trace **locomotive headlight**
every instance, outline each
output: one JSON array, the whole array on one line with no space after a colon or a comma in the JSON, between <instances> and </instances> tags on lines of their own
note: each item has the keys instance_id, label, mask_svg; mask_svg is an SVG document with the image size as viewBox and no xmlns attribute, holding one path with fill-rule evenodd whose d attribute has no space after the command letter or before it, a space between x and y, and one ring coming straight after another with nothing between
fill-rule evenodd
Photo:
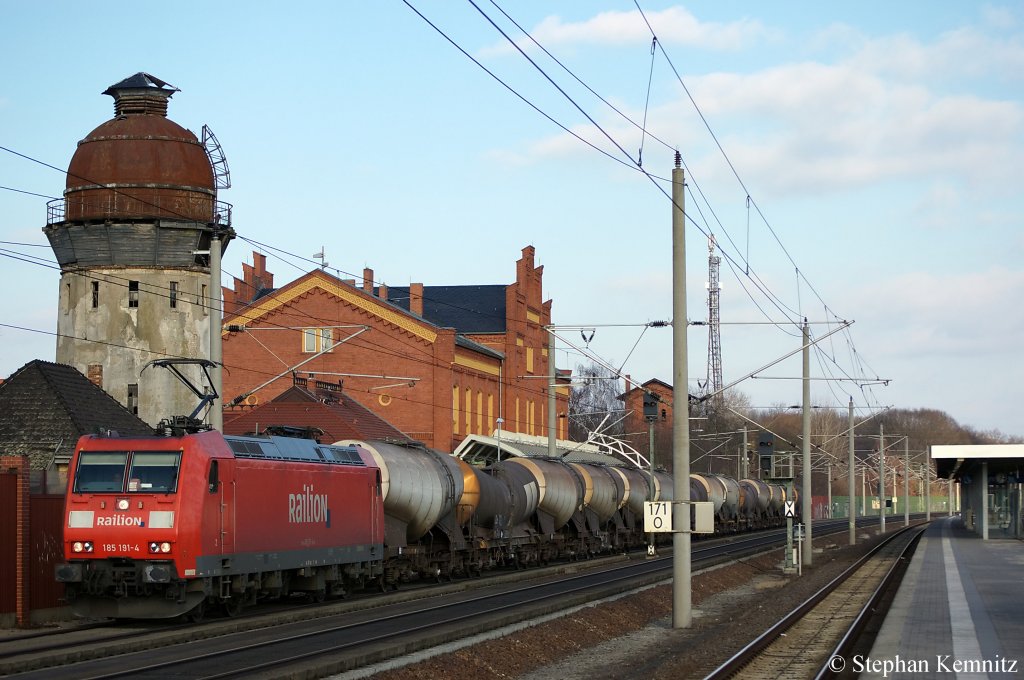
<instances>
[{"instance_id":1,"label":"locomotive headlight","mask_svg":"<svg viewBox=\"0 0 1024 680\"><path fill-rule=\"evenodd\" d=\"M150 553L170 553L171 549L171 544L168 542L159 542L153 541L149 543L149 549Z\"/></svg>"},{"instance_id":2,"label":"locomotive headlight","mask_svg":"<svg viewBox=\"0 0 1024 680\"><path fill-rule=\"evenodd\" d=\"M84 549L84 544L81 542L74 542L72 545L72 551L76 553L81 553Z\"/></svg>"},{"instance_id":3,"label":"locomotive headlight","mask_svg":"<svg viewBox=\"0 0 1024 680\"><path fill-rule=\"evenodd\" d=\"M125 498L119 498L116 503L116 507L118 510L125 511L129 509L130 503L129 499Z\"/></svg>"},{"instance_id":4,"label":"locomotive headlight","mask_svg":"<svg viewBox=\"0 0 1024 680\"><path fill-rule=\"evenodd\" d=\"M163 553L169 553L171 550L171 544L168 542L164 542L160 544L160 551Z\"/></svg>"}]
</instances>

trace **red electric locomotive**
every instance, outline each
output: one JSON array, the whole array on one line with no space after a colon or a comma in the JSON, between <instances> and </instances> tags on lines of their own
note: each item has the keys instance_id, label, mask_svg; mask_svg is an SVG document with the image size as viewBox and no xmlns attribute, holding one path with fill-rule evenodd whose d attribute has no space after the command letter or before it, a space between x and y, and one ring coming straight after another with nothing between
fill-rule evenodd
<instances>
[{"instance_id":1,"label":"red electric locomotive","mask_svg":"<svg viewBox=\"0 0 1024 680\"><path fill-rule=\"evenodd\" d=\"M66 563L57 566L56 579L66 584L67 597L77 615L122 618L166 618L187 614L197 620L209 604L222 605L230 614L255 601L304 591L317 600L383 577L384 516L379 468L370 455L359 447L323 445L309 439L273 436L239 437L208 431L169 437L120 438L116 436L85 436L79 440L69 472L64 539Z\"/></svg>"}]
</instances>

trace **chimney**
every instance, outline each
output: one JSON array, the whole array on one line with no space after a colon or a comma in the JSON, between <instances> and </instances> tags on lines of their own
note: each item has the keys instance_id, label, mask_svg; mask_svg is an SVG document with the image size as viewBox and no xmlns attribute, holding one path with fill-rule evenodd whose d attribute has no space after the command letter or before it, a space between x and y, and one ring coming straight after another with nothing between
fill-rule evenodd
<instances>
[{"instance_id":1,"label":"chimney","mask_svg":"<svg viewBox=\"0 0 1024 680\"><path fill-rule=\"evenodd\" d=\"M409 311L421 317L423 316L423 283L411 283L409 290Z\"/></svg>"},{"instance_id":2,"label":"chimney","mask_svg":"<svg viewBox=\"0 0 1024 680\"><path fill-rule=\"evenodd\" d=\"M98 387L103 388L103 364L89 364L87 367L87 376L88 380Z\"/></svg>"},{"instance_id":3,"label":"chimney","mask_svg":"<svg viewBox=\"0 0 1024 680\"><path fill-rule=\"evenodd\" d=\"M371 295L373 294L373 270L369 268L364 268L363 277L363 291Z\"/></svg>"},{"instance_id":4,"label":"chimney","mask_svg":"<svg viewBox=\"0 0 1024 680\"><path fill-rule=\"evenodd\" d=\"M388 299L388 288L385 283L381 283L379 287L379 292L378 294L380 299L386 302Z\"/></svg>"}]
</instances>

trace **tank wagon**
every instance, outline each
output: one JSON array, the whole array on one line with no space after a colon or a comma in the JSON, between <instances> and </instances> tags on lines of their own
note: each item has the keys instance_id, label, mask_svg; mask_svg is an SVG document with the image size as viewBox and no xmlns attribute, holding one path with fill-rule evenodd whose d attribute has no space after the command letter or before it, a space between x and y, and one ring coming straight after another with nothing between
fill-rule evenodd
<instances>
[{"instance_id":1,"label":"tank wagon","mask_svg":"<svg viewBox=\"0 0 1024 680\"><path fill-rule=\"evenodd\" d=\"M672 475L615 465L535 457L509 457L480 468L454 456L415 445L385 441L343 441L328 446L309 439L275 436L229 436L208 432L136 438L85 436L79 441L70 467L64 534L65 562L55 569L76 615L124 618L168 618L185 614L197 620L211 606L232 614L257 601L304 593L315 601L365 587L386 589L414 579L477 575L496 566L524 567L645 546L642 519L644 500L673 500ZM722 475L696 474L691 475L691 498L715 503L716 531L731 532L780 523L785 489L756 480L736 480Z\"/></svg>"}]
</instances>

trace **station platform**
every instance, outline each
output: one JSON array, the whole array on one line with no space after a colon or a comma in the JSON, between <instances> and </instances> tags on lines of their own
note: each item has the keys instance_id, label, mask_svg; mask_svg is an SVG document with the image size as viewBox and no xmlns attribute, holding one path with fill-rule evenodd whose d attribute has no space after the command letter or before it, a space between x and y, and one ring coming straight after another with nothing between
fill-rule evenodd
<instances>
[{"instance_id":1,"label":"station platform","mask_svg":"<svg viewBox=\"0 0 1024 680\"><path fill-rule=\"evenodd\" d=\"M979 678L1024 677L1024 542L1015 539L985 540L964 528L958 517L941 517L933 520L922 537L884 623L869 655L847 660L847 668L865 678L909 679L938 678Z\"/></svg>"}]
</instances>

